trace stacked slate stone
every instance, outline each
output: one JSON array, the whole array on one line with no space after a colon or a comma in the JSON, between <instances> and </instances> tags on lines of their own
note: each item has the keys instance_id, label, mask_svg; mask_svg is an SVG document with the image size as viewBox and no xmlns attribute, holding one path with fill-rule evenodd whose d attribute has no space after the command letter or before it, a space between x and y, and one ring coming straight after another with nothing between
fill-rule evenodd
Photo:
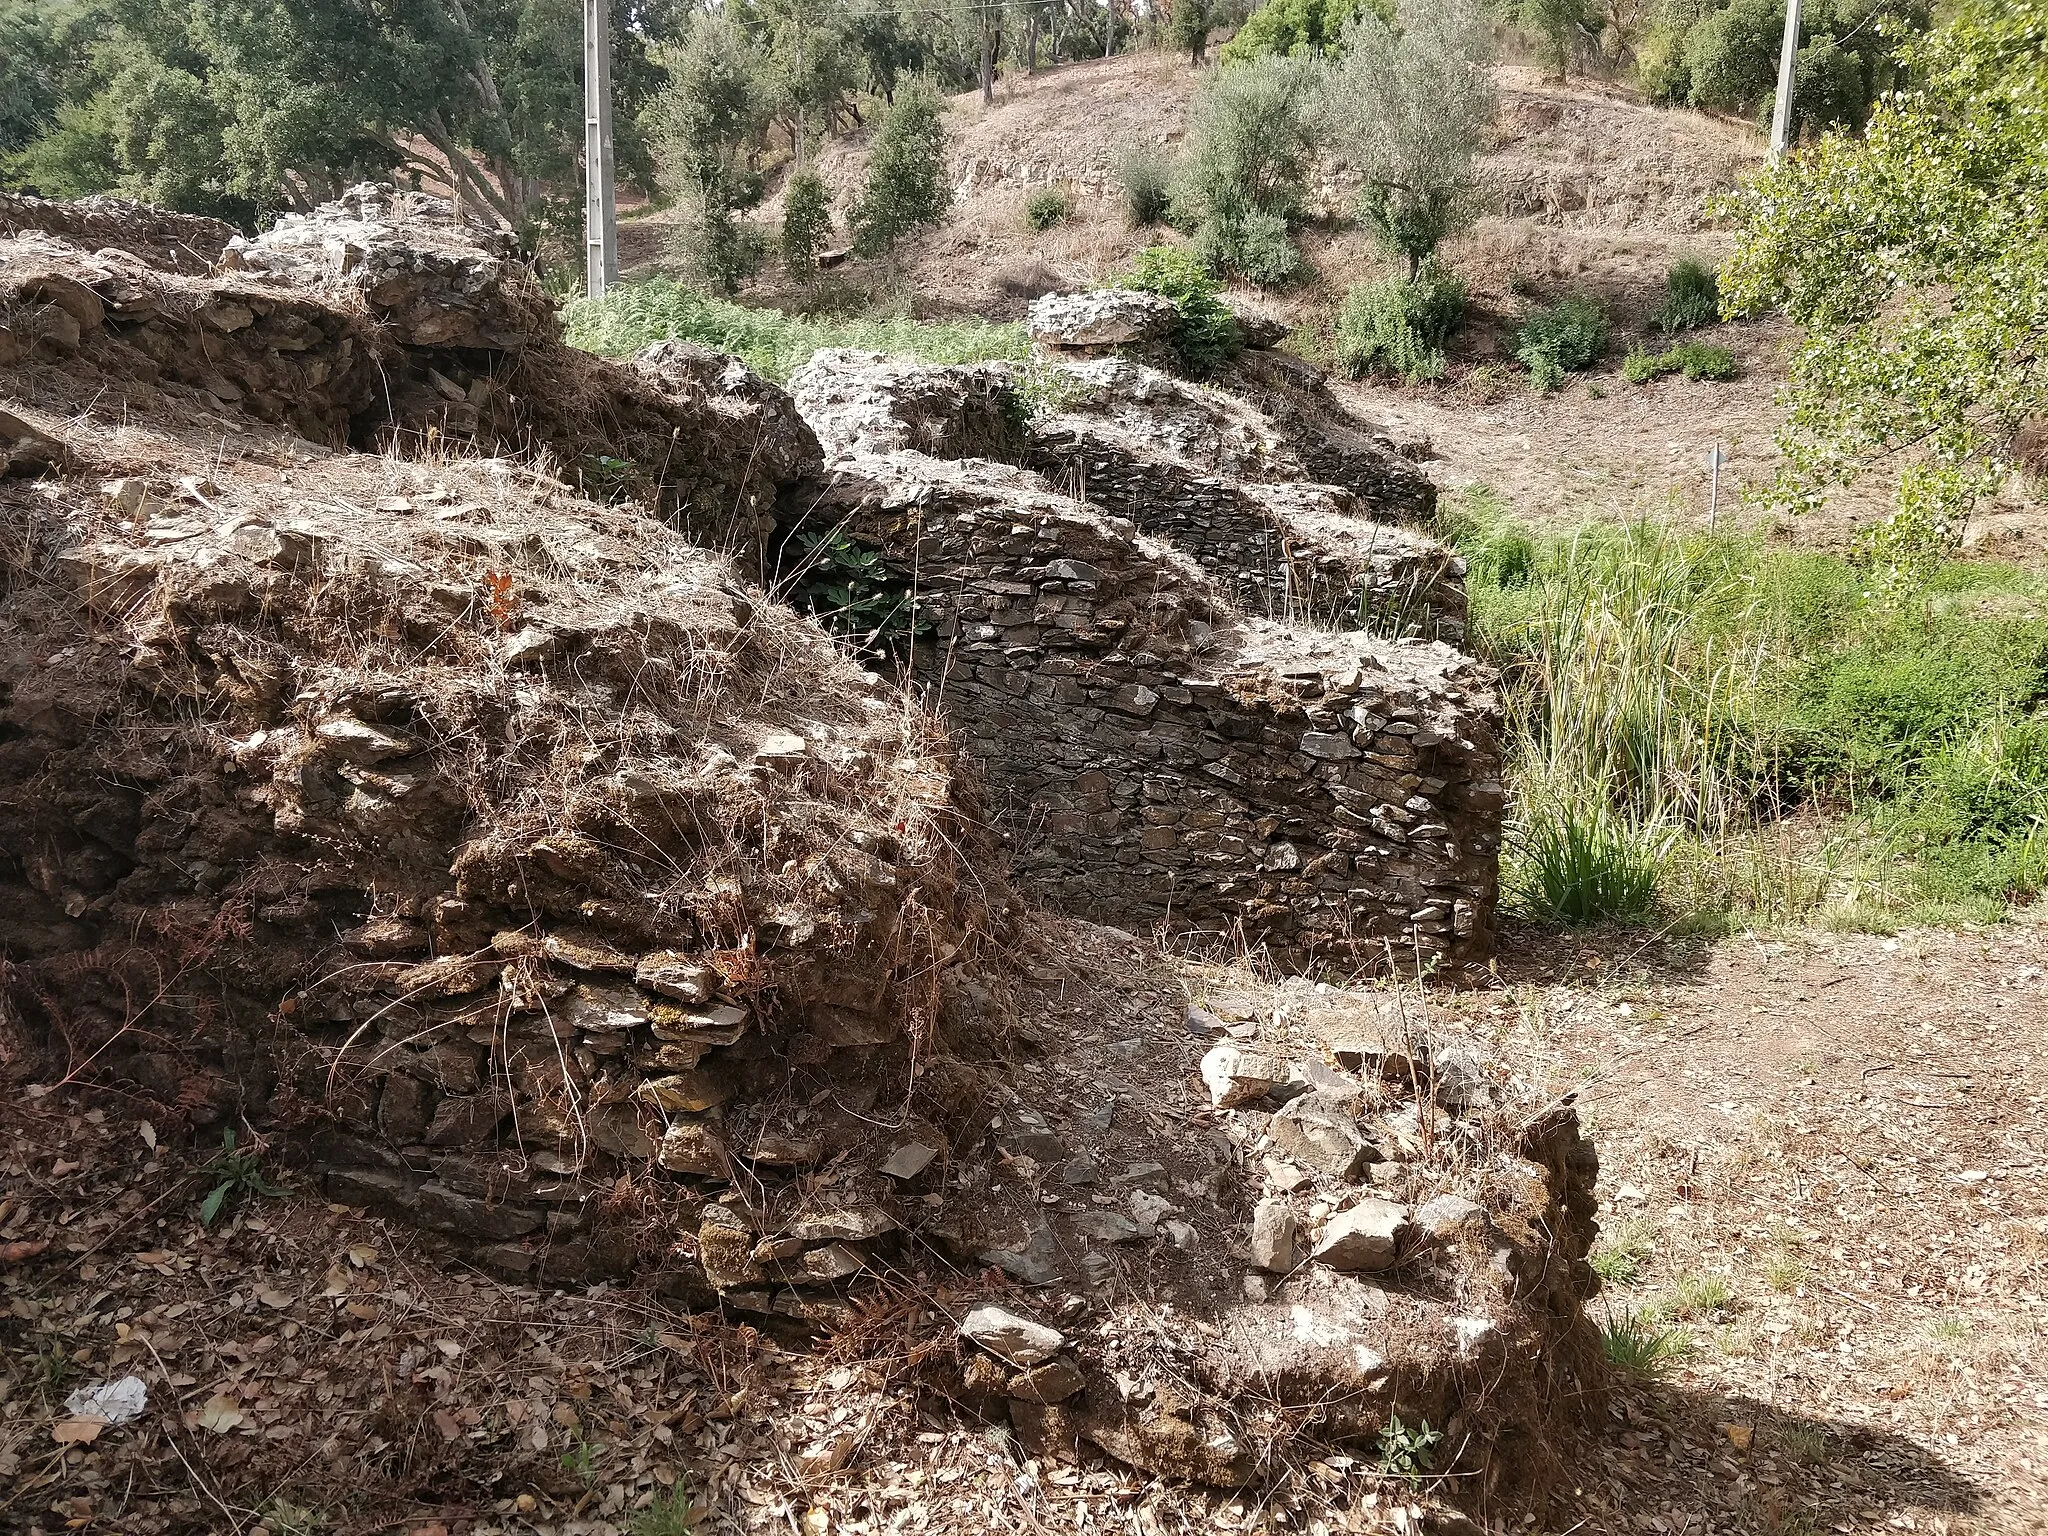
<instances>
[{"instance_id":1,"label":"stacked slate stone","mask_svg":"<svg viewBox=\"0 0 2048 1536\"><path fill-rule=\"evenodd\" d=\"M681 342L658 343L624 369L563 346L553 307L509 237L461 220L445 201L372 183L307 215L289 215L255 238L221 229L217 278L190 262L157 265L158 253L201 238L177 217L134 208L64 218L44 211L83 205L1 203L0 254L0 366L47 367L80 404L114 390L145 411L170 399L235 424L245 419L282 427L320 448L397 446L418 457L459 445L518 454L549 448L567 479L602 501L637 494L708 546L735 552L756 575L786 488L818 465L819 448L784 394L725 355Z\"/></svg>"},{"instance_id":2,"label":"stacked slate stone","mask_svg":"<svg viewBox=\"0 0 2048 1536\"><path fill-rule=\"evenodd\" d=\"M1116 358L1064 368L1034 391L1069 404L1033 419L1005 367L927 368L865 353L823 352L793 378L792 393L828 452L829 474L806 501L809 519L881 550L915 591L935 634L915 662L994 790L994 810L1015 830L1012 871L1063 909L1142 930L1161 925L1266 947L1287 958L1327 951L1406 965L1477 962L1487 952L1496 897L1500 815L1498 708L1489 671L1441 640L1316 625L1289 604L1272 620L1246 592L1315 586L1290 573L1371 545L1383 532L1336 510L1354 493L1305 481L1288 439L1251 407ZM1372 583L1383 579L1409 594L1403 611L1435 631L1463 621L1462 565L1424 537L1403 531L1378 571L1364 558L1341 577L1351 611L1373 613ZM1293 498L1324 497L1323 519L1350 524L1319 546L1246 510ZM1088 456L1066 493L1030 466L1056 464L1078 441ZM1278 545L1274 566L1254 567L1245 554L1260 536Z\"/></svg>"}]
</instances>

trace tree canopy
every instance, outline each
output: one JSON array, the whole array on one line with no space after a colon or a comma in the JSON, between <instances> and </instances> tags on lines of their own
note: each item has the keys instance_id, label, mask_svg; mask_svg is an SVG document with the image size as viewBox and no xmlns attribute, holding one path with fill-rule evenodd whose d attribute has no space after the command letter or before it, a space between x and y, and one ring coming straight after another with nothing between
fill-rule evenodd
<instances>
[{"instance_id":1,"label":"tree canopy","mask_svg":"<svg viewBox=\"0 0 2048 1536\"><path fill-rule=\"evenodd\" d=\"M1760 172L1732 201L1743 227L1739 247L1722 272L1724 307L1731 313L1780 307L1805 330L1794 366L1785 443L1798 487L1808 493L1875 463L1901 465L1901 516L1922 534L1953 537L1968 506L2004 468L2023 425L2047 412L2048 272L2048 0L1963 0L1953 20L1903 52L1913 88L1880 98L1862 137L1831 134Z\"/></svg>"}]
</instances>

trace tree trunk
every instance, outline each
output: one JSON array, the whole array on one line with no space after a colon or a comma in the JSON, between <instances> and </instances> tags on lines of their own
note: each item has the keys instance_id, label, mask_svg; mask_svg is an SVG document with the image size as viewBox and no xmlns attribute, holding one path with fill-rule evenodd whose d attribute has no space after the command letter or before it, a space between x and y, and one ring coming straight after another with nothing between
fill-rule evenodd
<instances>
[{"instance_id":1,"label":"tree trunk","mask_svg":"<svg viewBox=\"0 0 2048 1536\"><path fill-rule=\"evenodd\" d=\"M1113 56L1116 32L1116 21L1115 0L1105 0L1106 22L1106 35L1103 57L1106 59Z\"/></svg>"},{"instance_id":2,"label":"tree trunk","mask_svg":"<svg viewBox=\"0 0 2048 1536\"><path fill-rule=\"evenodd\" d=\"M1034 77L1038 69L1038 41L1039 19L1035 10L1027 14L1026 27L1026 74Z\"/></svg>"},{"instance_id":3,"label":"tree trunk","mask_svg":"<svg viewBox=\"0 0 2048 1536\"><path fill-rule=\"evenodd\" d=\"M985 108L992 106L996 41L996 33L989 9L983 9L981 13L981 45L979 65L979 79L982 103Z\"/></svg>"}]
</instances>

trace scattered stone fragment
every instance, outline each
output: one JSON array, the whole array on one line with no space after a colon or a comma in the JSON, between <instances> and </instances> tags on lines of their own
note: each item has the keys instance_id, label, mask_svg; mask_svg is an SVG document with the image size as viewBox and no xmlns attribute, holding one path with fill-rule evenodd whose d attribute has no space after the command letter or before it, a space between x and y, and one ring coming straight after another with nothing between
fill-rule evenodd
<instances>
[{"instance_id":1,"label":"scattered stone fragment","mask_svg":"<svg viewBox=\"0 0 2048 1536\"><path fill-rule=\"evenodd\" d=\"M1253 1102L1264 1097L1276 1086L1286 1081L1288 1072L1286 1064L1276 1057L1262 1053L1246 1051L1232 1044L1218 1044L1203 1057L1200 1068L1214 1107L1227 1109Z\"/></svg>"},{"instance_id":2,"label":"scattered stone fragment","mask_svg":"<svg viewBox=\"0 0 2048 1536\"><path fill-rule=\"evenodd\" d=\"M1091 1186L1099 1182L1100 1170L1094 1159L1085 1153L1079 1153L1061 1166L1058 1176L1062 1183L1071 1187Z\"/></svg>"},{"instance_id":3,"label":"scattered stone fragment","mask_svg":"<svg viewBox=\"0 0 2048 1536\"><path fill-rule=\"evenodd\" d=\"M1056 1330L993 1305L985 1305L972 1310L960 1326L961 1335L1014 1367L1027 1368L1050 1359L1066 1343L1063 1335Z\"/></svg>"},{"instance_id":4,"label":"scattered stone fragment","mask_svg":"<svg viewBox=\"0 0 2048 1536\"><path fill-rule=\"evenodd\" d=\"M1074 1226L1085 1235L1100 1242L1114 1244L1135 1241L1142 1235L1137 1223L1115 1211L1098 1209L1084 1212L1075 1218Z\"/></svg>"},{"instance_id":5,"label":"scattered stone fragment","mask_svg":"<svg viewBox=\"0 0 2048 1536\"><path fill-rule=\"evenodd\" d=\"M1172 1202L1148 1190L1140 1189L1129 1197L1128 1206L1140 1234L1148 1238L1156 1235L1160 1220L1169 1213L1177 1209Z\"/></svg>"},{"instance_id":6,"label":"scattered stone fragment","mask_svg":"<svg viewBox=\"0 0 2048 1536\"><path fill-rule=\"evenodd\" d=\"M1050 1286L1061 1278L1058 1267L1059 1250L1049 1226L1041 1226L1033 1234L1029 1242L1022 1249L989 1249L977 1254L980 1261L994 1266L1022 1284L1034 1287Z\"/></svg>"},{"instance_id":7,"label":"scattered stone fragment","mask_svg":"<svg viewBox=\"0 0 2048 1536\"><path fill-rule=\"evenodd\" d=\"M1259 1269L1275 1273L1288 1273L1298 1265L1298 1222L1293 1210L1284 1199L1267 1198L1255 1208L1250 1237L1253 1264Z\"/></svg>"},{"instance_id":8,"label":"scattered stone fragment","mask_svg":"<svg viewBox=\"0 0 2048 1536\"><path fill-rule=\"evenodd\" d=\"M727 1151L722 1139L711 1126L698 1121L677 1121L669 1125L663 1136L656 1158L658 1165L669 1171L716 1178L729 1176L729 1164Z\"/></svg>"},{"instance_id":9,"label":"scattered stone fragment","mask_svg":"<svg viewBox=\"0 0 2048 1536\"><path fill-rule=\"evenodd\" d=\"M691 1004L707 1003L716 988L717 976L711 967L673 950L663 950L642 957L635 968L634 979L639 985L657 993Z\"/></svg>"},{"instance_id":10,"label":"scattered stone fragment","mask_svg":"<svg viewBox=\"0 0 2048 1536\"><path fill-rule=\"evenodd\" d=\"M1187 1007L1185 1015L1185 1025L1188 1033L1198 1038L1215 1038L1224 1036L1228 1031L1224 1021L1206 1010L1192 1004Z\"/></svg>"},{"instance_id":11,"label":"scattered stone fragment","mask_svg":"<svg viewBox=\"0 0 2048 1536\"><path fill-rule=\"evenodd\" d=\"M1398 1256L1399 1240L1409 1224L1407 1207L1369 1197L1361 1203L1332 1217L1326 1224L1314 1252L1314 1259L1338 1271L1377 1271L1392 1267Z\"/></svg>"},{"instance_id":12,"label":"scattered stone fragment","mask_svg":"<svg viewBox=\"0 0 2048 1536\"><path fill-rule=\"evenodd\" d=\"M1082 1390L1086 1382L1079 1368L1070 1360L1062 1357L1048 1360L1011 1378L1008 1387L1009 1395L1015 1399L1048 1405L1064 1401Z\"/></svg>"},{"instance_id":13,"label":"scattered stone fragment","mask_svg":"<svg viewBox=\"0 0 2048 1536\"><path fill-rule=\"evenodd\" d=\"M1321 1092L1311 1092L1290 1103L1271 1120L1266 1133L1277 1152L1310 1169L1336 1179L1353 1179L1372 1150L1347 1103Z\"/></svg>"},{"instance_id":14,"label":"scattered stone fragment","mask_svg":"<svg viewBox=\"0 0 2048 1536\"><path fill-rule=\"evenodd\" d=\"M738 1286L759 1283L766 1277L753 1257L755 1235L739 1216L725 1206L714 1204L705 1207L698 1232L699 1262L712 1285L722 1291Z\"/></svg>"},{"instance_id":15,"label":"scattered stone fragment","mask_svg":"<svg viewBox=\"0 0 2048 1536\"><path fill-rule=\"evenodd\" d=\"M880 1166L880 1172L894 1179L907 1180L915 1178L925 1170L937 1155L937 1149L913 1141L896 1148Z\"/></svg>"},{"instance_id":16,"label":"scattered stone fragment","mask_svg":"<svg viewBox=\"0 0 2048 1536\"><path fill-rule=\"evenodd\" d=\"M1457 1343L1458 1352L1461 1358L1469 1359L1479 1354L1500 1335L1499 1326L1490 1318L1458 1317L1451 1320Z\"/></svg>"},{"instance_id":17,"label":"scattered stone fragment","mask_svg":"<svg viewBox=\"0 0 2048 1536\"><path fill-rule=\"evenodd\" d=\"M833 1240L860 1242L869 1241L897 1230L900 1225L895 1218L878 1207L866 1206L803 1218L790 1224L789 1234L806 1242Z\"/></svg>"},{"instance_id":18,"label":"scattered stone fragment","mask_svg":"<svg viewBox=\"0 0 2048 1536\"><path fill-rule=\"evenodd\" d=\"M1275 1189L1282 1193L1292 1193L1309 1184L1313 1178L1306 1170L1283 1158L1268 1155L1262 1161L1269 1180Z\"/></svg>"},{"instance_id":19,"label":"scattered stone fragment","mask_svg":"<svg viewBox=\"0 0 2048 1536\"><path fill-rule=\"evenodd\" d=\"M1433 1197L1415 1210L1411 1223L1419 1237L1438 1243L1449 1242L1468 1234L1483 1238L1493 1230L1493 1224L1485 1208L1464 1197L1447 1194Z\"/></svg>"}]
</instances>

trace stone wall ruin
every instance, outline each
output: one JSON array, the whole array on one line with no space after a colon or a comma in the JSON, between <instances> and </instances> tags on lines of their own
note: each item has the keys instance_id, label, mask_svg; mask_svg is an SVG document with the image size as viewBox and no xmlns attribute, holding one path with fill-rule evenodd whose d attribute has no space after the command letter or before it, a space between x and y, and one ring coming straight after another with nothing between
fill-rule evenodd
<instances>
[{"instance_id":1,"label":"stone wall ruin","mask_svg":"<svg viewBox=\"0 0 2048 1536\"><path fill-rule=\"evenodd\" d=\"M821 353L792 380L792 393L827 450L829 474L805 501L808 526L837 528L891 555L935 627L915 664L984 771L1011 832L1013 872L1063 909L1136 928L1193 931L1294 958L1339 952L1383 964L1473 963L1486 953L1496 896L1500 792L1495 700L1487 671L1433 635L1463 633L1462 564L1433 540L1355 517L1356 492L1308 481L1285 436L1251 406L1120 359L1088 360L1032 381L1055 404L1033 413L1019 406L1015 376L1003 365L932 369L858 353ZM1301 623L1316 602L1284 603L1281 623L1258 615L1275 592L1318 595L1328 626Z\"/></svg>"}]
</instances>

